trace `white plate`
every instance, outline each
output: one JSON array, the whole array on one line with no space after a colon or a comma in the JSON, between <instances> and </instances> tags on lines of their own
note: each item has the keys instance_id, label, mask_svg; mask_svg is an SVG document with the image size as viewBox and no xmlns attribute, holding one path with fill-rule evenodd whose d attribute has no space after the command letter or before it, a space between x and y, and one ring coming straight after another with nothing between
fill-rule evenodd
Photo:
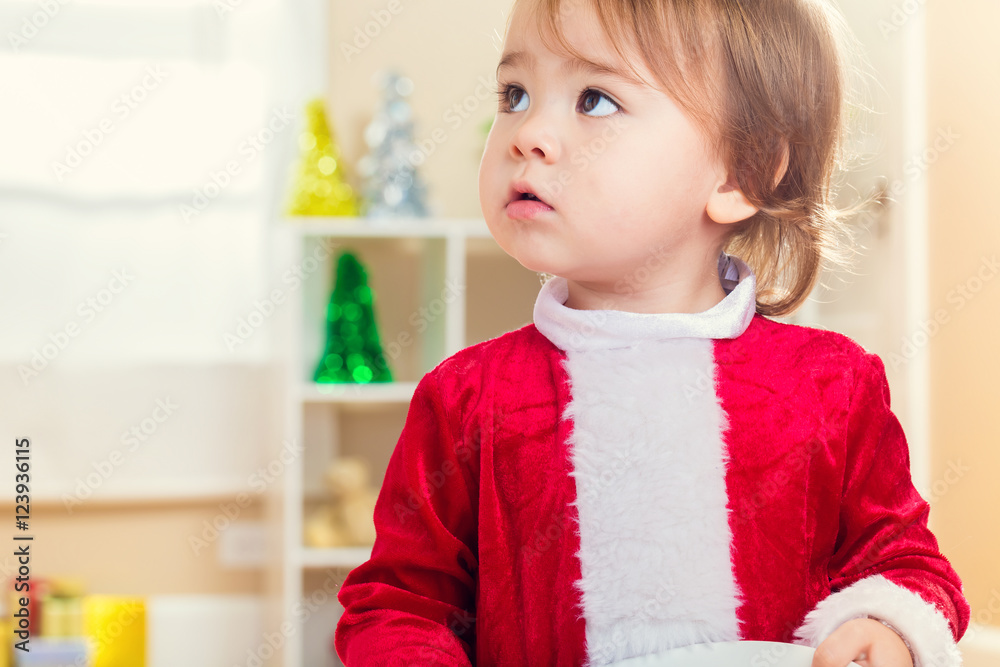
<instances>
[{"instance_id":1,"label":"white plate","mask_svg":"<svg viewBox=\"0 0 1000 667\"><path fill-rule=\"evenodd\" d=\"M735 641L691 645L651 655L628 659L614 663L609 667L810 667L815 649L804 646L777 642L757 641ZM857 663L851 662L849 667L858 667Z\"/></svg>"}]
</instances>

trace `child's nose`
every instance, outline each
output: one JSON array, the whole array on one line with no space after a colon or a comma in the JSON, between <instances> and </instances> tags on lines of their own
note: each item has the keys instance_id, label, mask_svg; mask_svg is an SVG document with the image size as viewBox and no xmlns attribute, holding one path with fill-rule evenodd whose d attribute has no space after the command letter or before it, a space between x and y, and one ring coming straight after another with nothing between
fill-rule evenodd
<instances>
[{"instance_id":1,"label":"child's nose","mask_svg":"<svg viewBox=\"0 0 1000 667\"><path fill-rule=\"evenodd\" d=\"M555 162L559 157L559 142L553 130L552 122L545 119L543 114L533 114L525 117L513 135L510 147L511 154L516 158L536 157L550 163Z\"/></svg>"}]
</instances>

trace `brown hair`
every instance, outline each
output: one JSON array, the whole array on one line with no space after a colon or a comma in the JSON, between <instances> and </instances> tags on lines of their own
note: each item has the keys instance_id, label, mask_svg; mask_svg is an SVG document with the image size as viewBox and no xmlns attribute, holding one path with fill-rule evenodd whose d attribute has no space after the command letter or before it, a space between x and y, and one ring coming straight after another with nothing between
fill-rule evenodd
<instances>
[{"instance_id":1,"label":"brown hair","mask_svg":"<svg viewBox=\"0 0 1000 667\"><path fill-rule=\"evenodd\" d=\"M796 310L808 298L824 266L848 266L853 252L853 234L845 219L870 204L868 200L839 210L835 204L835 177L846 169L848 120L853 106L851 76L857 72L848 59L861 51L841 15L823 0L658 0L591 1L606 34L625 63L631 63L623 44L634 47L645 61L661 86L705 132L718 156L743 193L760 211L731 228L723 239L723 250L745 260L757 277L757 312L767 316L783 316ZM565 51L579 58L559 30L559 13L573 10L561 0L529 0L537 6L537 20L556 36Z\"/></svg>"}]
</instances>

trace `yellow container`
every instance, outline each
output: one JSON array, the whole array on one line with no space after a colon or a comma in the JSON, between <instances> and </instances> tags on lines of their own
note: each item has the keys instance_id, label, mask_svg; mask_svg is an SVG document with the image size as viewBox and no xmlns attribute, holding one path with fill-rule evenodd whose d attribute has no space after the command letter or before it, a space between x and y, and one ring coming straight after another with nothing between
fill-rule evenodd
<instances>
[{"instance_id":1,"label":"yellow container","mask_svg":"<svg viewBox=\"0 0 1000 667\"><path fill-rule=\"evenodd\" d=\"M84 597L83 604L84 631L93 649L93 667L146 667L146 615L144 599L113 596L92 595Z\"/></svg>"},{"instance_id":2,"label":"yellow container","mask_svg":"<svg viewBox=\"0 0 1000 667\"><path fill-rule=\"evenodd\" d=\"M84 633L82 622L82 604L85 593L85 584L81 578L60 577L49 579L48 594L43 598L42 611L42 635L52 637L82 637Z\"/></svg>"},{"instance_id":3,"label":"yellow container","mask_svg":"<svg viewBox=\"0 0 1000 667\"><path fill-rule=\"evenodd\" d=\"M66 605L64 599L50 595L45 595L42 599L41 609L42 613L41 627L42 629L41 636L53 638L64 637L68 636L65 620L66 618Z\"/></svg>"},{"instance_id":4,"label":"yellow container","mask_svg":"<svg viewBox=\"0 0 1000 667\"><path fill-rule=\"evenodd\" d=\"M12 659L12 645L14 638L12 634L13 630L12 625L5 615L0 621L0 637L2 637L2 641L0 641L0 667L10 667Z\"/></svg>"}]
</instances>

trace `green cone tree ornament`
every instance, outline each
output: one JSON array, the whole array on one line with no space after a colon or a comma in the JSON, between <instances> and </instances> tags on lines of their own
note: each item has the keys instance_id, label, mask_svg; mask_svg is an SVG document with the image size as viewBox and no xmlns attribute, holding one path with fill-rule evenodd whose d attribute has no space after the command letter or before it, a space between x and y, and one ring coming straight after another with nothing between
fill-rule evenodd
<instances>
[{"instance_id":1,"label":"green cone tree ornament","mask_svg":"<svg viewBox=\"0 0 1000 667\"><path fill-rule=\"evenodd\" d=\"M373 309L374 296L368 284L366 271L353 253L345 251L338 258L334 285L326 314L326 344L314 374L314 381L318 383L356 383L391 382L393 378L383 354Z\"/></svg>"}]
</instances>

